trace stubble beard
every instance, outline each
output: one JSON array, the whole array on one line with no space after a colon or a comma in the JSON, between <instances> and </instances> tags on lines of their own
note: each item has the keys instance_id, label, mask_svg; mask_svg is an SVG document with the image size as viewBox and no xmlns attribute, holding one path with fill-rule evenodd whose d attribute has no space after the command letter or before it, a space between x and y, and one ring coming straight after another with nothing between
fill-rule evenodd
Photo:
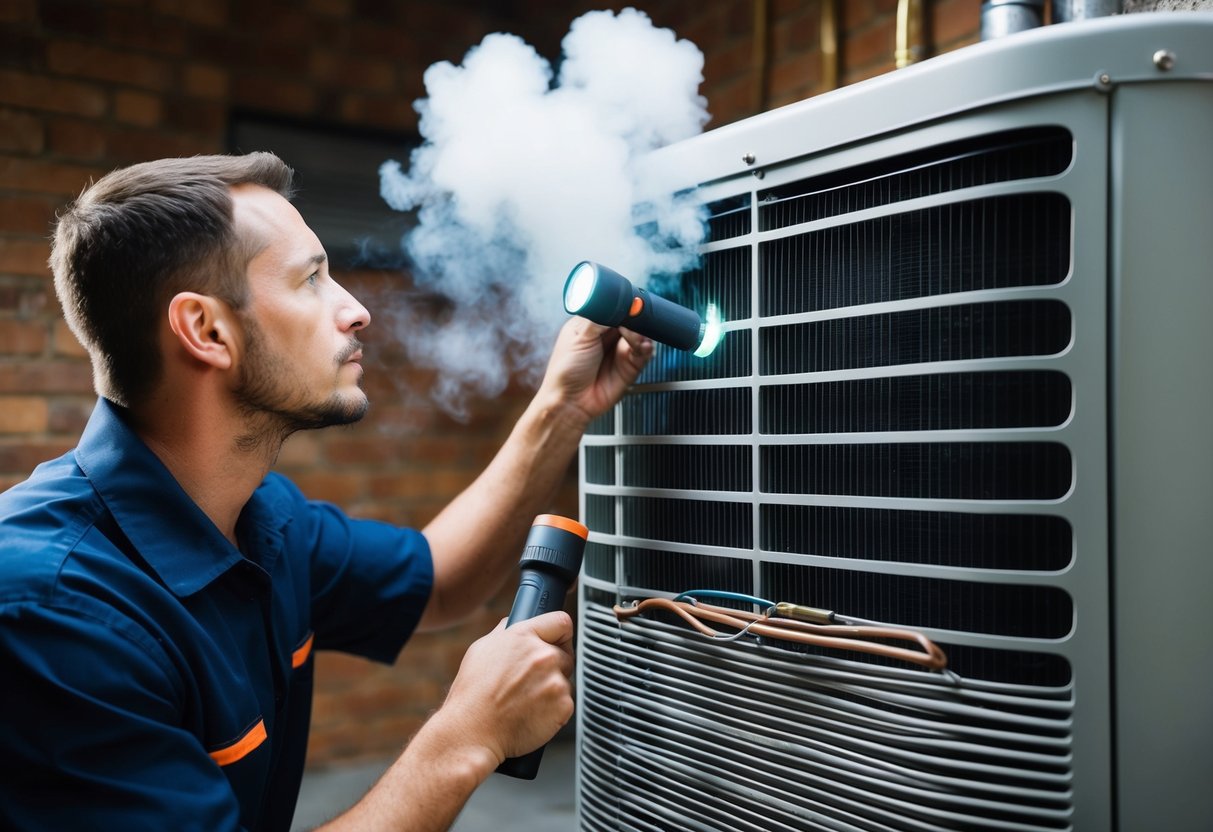
<instances>
[{"instance_id":1,"label":"stubble beard","mask_svg":"<svg viewBox=\"0 0 1213 832\"><path fill-rule=\"evenodd\" d=\"M297 391L291 389L290 380L294 377L291 366L282 356L267 349L256 322L246 321L246 356L242 368L240 384L234 392L237 403L250 429L236 439L239 447L250 449L270 445L277 447L294 432L355 423L363 418L370 406L365 395L344 396L336 392L323 401L309 401ZM333 360L338 369L363 345L354 338Z\"/></svg>"}]
</instances>

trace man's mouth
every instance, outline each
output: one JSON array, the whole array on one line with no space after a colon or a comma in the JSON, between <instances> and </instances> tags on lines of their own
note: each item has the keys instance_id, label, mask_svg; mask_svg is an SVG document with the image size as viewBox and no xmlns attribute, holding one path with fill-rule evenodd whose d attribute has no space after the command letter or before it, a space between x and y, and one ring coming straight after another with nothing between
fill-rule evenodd
<instances>
[{"instance_id":1,"label":"man's mouth","mask_svg":"<svg viewBox=\"0 0 1213 832\"><path fill-rule=\"evenodd\" d=\"M363 357L363 345L357 341L353 341L339 357L339 364L360 362Z\"/></svg>"}]
</instances>

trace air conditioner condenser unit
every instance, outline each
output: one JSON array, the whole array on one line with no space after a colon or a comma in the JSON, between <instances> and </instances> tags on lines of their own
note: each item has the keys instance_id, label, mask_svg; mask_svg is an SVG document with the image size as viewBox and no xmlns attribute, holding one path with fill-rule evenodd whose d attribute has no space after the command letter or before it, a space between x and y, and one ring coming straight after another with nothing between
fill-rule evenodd
<instances>
[{"instance_id":1,"label":"air conditioner condenser unit","mask_svg":"<svg viewBox=\"0 0 1213 832\"><path fill-rule=\"evenodd\" d=\"M706 360L663 347L621 404L593 425L580 450L581 515L592 531L579 591L578 815L583 830L1175 830L1213 828L1213 627L1205 620L1213 590L1213 14L1140 14L1050 27L979 45L749 119L656 152L645 163L655 188L694 191L709 216L699 269L683 277L672 299L694 307L714 302L726 320L724 341ZM873 654L765 637L708 638L667 612L617 617L614 605L698 589L735 594L719 604L759 612L745 597L828 608L849 619L911 629L939 645L949 657L944 672Z\"/></svg>"}]
</instances>

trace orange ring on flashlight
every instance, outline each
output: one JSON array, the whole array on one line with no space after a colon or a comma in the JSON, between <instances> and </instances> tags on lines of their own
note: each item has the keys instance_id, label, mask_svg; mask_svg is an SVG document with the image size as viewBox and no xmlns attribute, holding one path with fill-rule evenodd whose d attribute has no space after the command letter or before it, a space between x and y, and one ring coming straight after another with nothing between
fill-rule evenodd
<instances>
[{"instance_id":1,"label":"orange ring on flashlight","mask_svg":"<svg viewBox=\"0 0 1213 832\"><path fill-rule=\"evenodd\" d=\"M640 314L644 307L644 301L642 297L636 295L632 302L628 314L629 317L635 317Z\"/></svg>"},{"instance_id":2,"label":"orange ring on flashlight","mask_svg":"<svg viewBox=\"0 0 1213 832\"><path fill-rule=\"evenodd\" d=\"M578 522L562 516L553 514L542 514L537 516L532 526L548 526L561 529L567 531L587 540L589 531L587 527Z\"/></svg>"}]
</instances>

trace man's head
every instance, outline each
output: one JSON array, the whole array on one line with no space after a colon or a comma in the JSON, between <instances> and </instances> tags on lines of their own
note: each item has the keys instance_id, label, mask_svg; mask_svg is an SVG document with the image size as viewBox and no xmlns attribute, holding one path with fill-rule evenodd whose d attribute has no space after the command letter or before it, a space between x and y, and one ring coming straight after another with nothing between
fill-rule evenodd
<instances>
[{"instance_id":1,"label":"man's head","mask_svg":"<svg viewBox=\"0 0 1213 832\"><path fill-rule=\"evenodd\" d=\"M69 326L91 355L97 393L121 405L131 407L151 393L163 369L159 338L167 302L178 292L191 291L219 298L238 313L249 299L245 268L266 241L240 235L234 220L232 187L253 184L289 198L293 171L271 153L256 153L243 156L204 156L143 163L112 172L94 183L58 219L50 261L60 302Z\"/></svg>"}]
</instances>

